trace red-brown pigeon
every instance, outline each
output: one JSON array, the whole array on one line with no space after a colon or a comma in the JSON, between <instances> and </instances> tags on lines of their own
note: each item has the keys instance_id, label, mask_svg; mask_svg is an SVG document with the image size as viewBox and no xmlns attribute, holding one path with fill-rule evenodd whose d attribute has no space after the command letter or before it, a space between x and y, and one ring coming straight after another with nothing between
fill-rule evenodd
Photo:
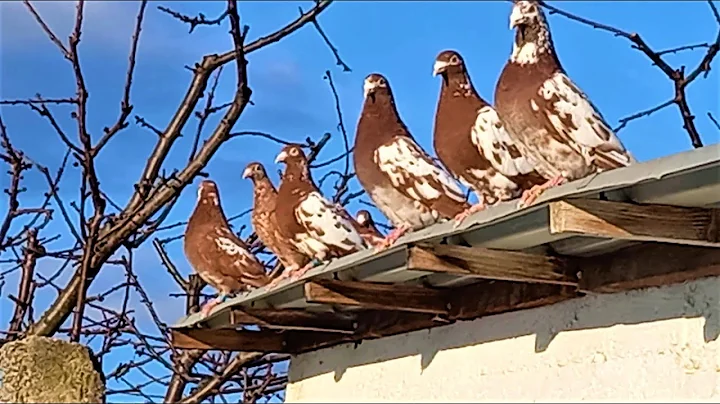
<instances>
[{"instance_id":1,"label":"red-brown pigeon","mask_svg":"<svg viewBox=\"0 0 720 404\"><path fill-rule=\"evenodd\" d=\"M418 145L399 116L390 86L386 78L379 74L371 74L364 80L364 106L357 126L354 150L354 165L358 180L377 207L392 223L395 228L386 238L380 249L387 248L406 232L410 230L417 230L446 219L453 218L470 207L459 184Z\"/></svg>"},{"instance_id":2,"label":"red-brown pigeon","mask_svg":"<svg viewBox=\"0 0 720 404\"><path fill-rule=\"evenodd\" d=\"M300 251L314 260L294 273L293 277L298 278L313 267L332 257L341 257L367 248L366 242L356 228L358 225L352 217L339 206L324 198L311 179L306 156L299 145L288 145L283 148L276 158L276 163L285 163L286 167L278 193L278 200L282 202L277 205L276 217L280 234L287 239ZM281 277L285 277L290 274L285 271Z\"/></svg>"},{"instance_id":3,"label":"red-brown pigeon","mask_svg":"<svg viewBox=\"0 0 720 404\"><path fill-rule=\"evenodd\" d=\"M260 240L277 258L284 268L284 272L295 272L309 263L311 259L302 253L287 239L280 234L276 218L277 198L277 191L269 178L263 165L258 162L250 162L243 172L243 178L250 178L253 183L253 207L251 221L254 230ZM277 282L273 281L268 287L272 286Z\"/></svg>"},{"instance_id":4,"label":"red-brown pigeon","mask_svg":"<svg viewBox=\"0 0 720 404\"><path fill-rule=\"evenodd\" d=\"M377 227L372 216L369 211L363 209L357 211L356 216L356 221L372 235L376 239L382 240L384 238L382 234Z\"/></svg>"},{"instance_id":5,"label":"red-brown pigeon","mask_svg":"<svg viewBox=\"0 0 720 404\"><path fill-rule=\"evenodd\" d=\"M436 58L433 71L433 75L441 75L442 81L435 119L434 138L434 148L439 159L452 174L476 193L479 202L456 217L456 225L472 213L483 209L487 206L519 197L524 190L543 183L544 179L539 175L519 151L505 129L495 109L477 93L470 79L465 62L457 51L447 50L440 53Z\"/></svg>"},{"instance_id":6,"label":"red-brown pigeon","mask_svg":"<svg viewBox=\"0 0 720 404\"><path fill-rule=\"evenodd\" d=\"M206 180L200 183L198 193L198 202L189 220L185 231L184 242L184 252L191 265L199 276L210 285L219 291L219 296L202 306L201 315L205 318L215 306L225 301L229 295L245 290L249 287L259 288L268 284L269 280L264 267L248 249L247 245L231 231L220 203L219 191L214 181Z\"/></svg>"},{"instance_id":7,"label":"red-brown pigeon","mask_svg":"<svg viewBox=\"0 0 720 404\"><path fill-rule=\"evenodd\" d=\"M635 161L606 122L602 115L583 92L569 79L561 65L554 48L548 24L538 2L527 0L515 0L510 17L510 26L515 32L512 53L502 72L496 87L495 107L521 152L548 182L534 187L523 195L520 205L529 205L548 188L595 173L629 165Z\"/></svg>"}]
</instances>

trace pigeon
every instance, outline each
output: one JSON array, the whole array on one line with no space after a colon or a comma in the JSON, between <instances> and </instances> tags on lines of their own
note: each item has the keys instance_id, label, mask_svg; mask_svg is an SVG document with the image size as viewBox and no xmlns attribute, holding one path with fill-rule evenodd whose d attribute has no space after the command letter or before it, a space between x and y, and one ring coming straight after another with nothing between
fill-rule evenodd
<instances>
[{"instance_id":1,"label":"pigeon","mask_svg":"<svg viewBox=\"0 0 720 404\"><path fill-rule=\"evenodd\" d=\"M269 280L264 267L259 261L248 249L247 245L231 231L225 215L220 204L219 194L217 185L212 180L205 180L200 183L198 191L198 202L188 222L184 237L184 252L189 262L197 274L206 282L219 291L219 296L204 305L201 310L202 317L207 317L213 307L225 301L229 295L246 290L250 287L259 288L268 284Z\"/></svg>"},{"instance_id":2,"label":"pigeon","mask_svg":"<svg viewBox=\"0 0 720 404\"><path fill-rule=\"evenodd\" d=\"M377 228L375 223L369 211L363 209L356 212L356 221L364 228L376 238L381 240L384 238L381 232Z\"/></svg>"},{"instance_id":3,"label":"pigeon","mask_svg":"<svg viewBox=\"0 0 720 404\"><path fill-rule=\"evenodd\" d=\"M254 230L258 237L269 250L276 255L277 259L283 266L285 272L295 272L310 262L309 258L298 250L289 240L281 236L276 219L277 191L268 177L264 166L258 162L250 162L243 171L243 178L249 178L253 183L253 207L251 221ZM275 280L268 285L269 289L276 284Z\"/></svg>"},{"instance_id":4,"label":"pigeon","mask_svg":"<svg viewBox=\"0 0 720 404\"><path fill-rule=\"evenodd\" d=\"M391 222L395 228L385 239L379 249L387 248L409 230L418 230L433 224L456 216L470 207L459 184L418 145L399 116L390 86L386 78L379 74L373 73L366 77L364 83L364 104L357 127L354 145L354 166L358 180L376 206Z\"/></svg>"},{"instance_id":5,"label":"pigeon","mask_svg":"<svg viewBox=\"0 0 720 404\"><path fill-rule=\"evenodd\" d=\"M537 1L515 0L510 17L510 29L516 29L512 53L499 78L495 93L495 107L520 151L546 180L544 184L534 186L523 194L519 205L529 205L543 192L552 187L599 172L630 165L636 161L613 132L599 111L588 98L567 76L557 57L546 18Z\"/></svg>"},{"instance_id":6,"label":"pigeon","mask_svg":"<svg viewBox=\"0 0 720 404\"><path fill-rule=\"evenodd\" d=\"M278 193L278 198L282 203L277 204L276 217L280 234L288 240L300 251L314 260L293 273L293 278L298 278L310 269L321 264L330 257L341 257L368 248L368 244L355 227L360 225L340 206L324 198L311 179L307 159L300 145L291 144L284 147L275 159L276 163L285 163L286 167ZM287 277L290 272L285 272L281 277Z\"/></svg>"},{"instance_id":7,"label":"pigeon","mask_svg":"<svg viewBox=\"0 0 720 404\"><path fill-rule=\"evenodd\" d=\"M495 109L477 93L470 79L464 60L458 52L446 49L436 57L433 74L442 76L442 81L435 119L433 145L439 159L452 174L476 193L479 202L456 217L456 225L460 224L467 216L488 206L519 197L522 191L543 183L545 179L539 175L520 152L506 131Z\"/></svg>"}]
</instances>

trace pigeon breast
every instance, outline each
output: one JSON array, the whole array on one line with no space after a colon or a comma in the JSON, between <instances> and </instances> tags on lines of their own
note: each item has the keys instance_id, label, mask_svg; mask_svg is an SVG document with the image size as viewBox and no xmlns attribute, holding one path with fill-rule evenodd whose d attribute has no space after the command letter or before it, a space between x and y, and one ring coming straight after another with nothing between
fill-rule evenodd
<instances>
[{"instance_id":1,"label":"pigeon breast","mask_svg":"<svg viewBox=\"0 0 720 404\"><path fill-rule=\"evenodd\" d=\"M389 85L383 76L373 74L366 79L366 94L363 109L357 127L354 152L354 163L358 180L380 211L388 217L394 226L407 226L413 229L419 229L456 215L468 207L463 193L453 178L433 161L417 144L398 115Z\"/></svg>"},{"instance_id":2,"label":"pigeon breast","mask_svg":"<svg viewBox=\"0 0 720 404\"><path fill-rule=\"evenodd\" d=\"M222 293L228 294L244 290L249 286L256 287L261 287L270 282L264 267L248 249L247 245L230 230L226 217L221 207L217 186L211 181L204 181L200 186L198 202L188 222L185 233L184 242L184 251L191 265L202 279Z\"/></svg>"}]
</instances>

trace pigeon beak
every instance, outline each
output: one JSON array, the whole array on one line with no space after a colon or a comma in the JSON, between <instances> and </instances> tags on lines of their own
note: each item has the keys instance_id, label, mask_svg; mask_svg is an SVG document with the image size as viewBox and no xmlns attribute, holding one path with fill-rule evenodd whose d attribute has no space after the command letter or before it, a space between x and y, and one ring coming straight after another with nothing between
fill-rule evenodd
<instances>
[{"instance_id":1,"label":"pigeon beak","mask_svg":"<svg viewBox=\"0 0 720 404\"><path fill-rule=\"evenodd\" d=\"M448 62L436 61L433 68L433 76L438 76L436 75L440 74L446 70L448 66Z\"/></svg>"},{"instance_id":2,"label":"pigeon beak","mask_svg":"<svg viewBox=\"0 0 720 404\"><path fill-rule=\"evenodd\" d=\"M252 174L252 172L250 168L248 167L243 171L242 178L245 179L249 178Z\"/></svg>"},{"instance_id":3,"label":"pigeon beak","mask_svg":"<svg viewBox=\"0 0 720 404\"><path fill-rule=\"evenodd\" d=\"M512 30L514 29L523 22L524 17L521 12L519 8L515 7L514 7L511 13L510 18L510 29Z\"/></svg>"},{"instance_id":4,"label":"pigeon beak","mask_svg":"<svg viewBox=\"0 0 720 404\"><path fill-rule=\"evenodd\" d=\"M275 162L276 164L285 161L288 155L287 154L285 151L282 151L282 152L278 154L275 160Z\"/></svg>"},{"instance_id":5,"label":"pigeon beak","mask_svg":"<svg viewBox=\"0 0 720 404\"><path fill-rule=\"evenodd\" d=\"M369 83L365 83L363 87L364 93L364 98L366 98L375 91L375 87L374 85Z\"/></svg>"}]
</instances>

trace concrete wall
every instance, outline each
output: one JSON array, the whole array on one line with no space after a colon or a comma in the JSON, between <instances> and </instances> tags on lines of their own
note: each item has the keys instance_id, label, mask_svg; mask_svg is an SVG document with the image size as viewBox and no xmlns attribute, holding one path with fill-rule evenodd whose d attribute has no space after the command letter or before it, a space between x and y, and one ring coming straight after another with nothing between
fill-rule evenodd
<instances>
[{"instance_id":1,"label":"concrete wall","mask_svg":"<svg viewBox=\"0 0 720 404\"><path fill-rule=\"evenodd\" d=\"M581 400L599 401L622 400L629 401L720 402L720 278L708 278L695 282L618 294L590 296L546 307L498 315L467 322L364 342L355 348L352 343L296 356L291 362L286 402L370 402L512 401L566 401Z\"/></svg>"}]
</instances>

